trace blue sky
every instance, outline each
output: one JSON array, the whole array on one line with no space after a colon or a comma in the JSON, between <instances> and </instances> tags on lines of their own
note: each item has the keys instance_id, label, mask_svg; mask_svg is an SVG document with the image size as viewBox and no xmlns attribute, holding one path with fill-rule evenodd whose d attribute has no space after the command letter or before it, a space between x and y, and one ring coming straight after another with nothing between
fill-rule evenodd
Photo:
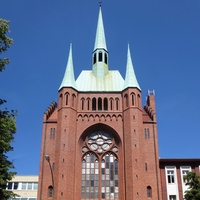
<instances>
[{"instance_id":1,"label":"blue sky","mask_svg":"<svg viewBox=\"0 0 200 200\"><path fill-rule=\"evenodd\" d=\"M121 1L103 0L102 8L109 58L109 68L119 70L124 78L126 63L127 45L129 41L136 75L142 91L144 105L148 89L155 89L159 140L159 152L161 158L200 158L200 133L199 129L200 93L200 11L200 0L131 0ZM83 1L77 0L70 1L58 0L16 0L1 0L0 17L11 20L10 28L12 32L8 35L14 39L14 43L4 56L10 57L11 63L4 72L0 74L0 97L8 101L7 108L18 110L17 125L17 133L13 145L15 150L8 156L13 160L18 174L38 174L43 114L52 101L57 101L58 92L64 73L69 51L69 43L73 42L73 59L76 79L82 69L91 69L92 53L94 45L98 12L98 0L87 0Z\"/></svg>"}]
</instances>

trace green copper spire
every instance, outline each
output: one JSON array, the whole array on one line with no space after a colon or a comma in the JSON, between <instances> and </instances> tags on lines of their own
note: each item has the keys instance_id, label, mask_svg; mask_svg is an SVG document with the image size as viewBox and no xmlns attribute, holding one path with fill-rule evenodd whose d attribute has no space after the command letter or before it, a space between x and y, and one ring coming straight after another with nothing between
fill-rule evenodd
<instances>
[{"instance_id":1,"label":"green copper spire","mask_svg":"<svg viewBox=\"0 0 200 200\"><path fill-rule=\"evenodd\" d=\"M93 62L92 71L93 75L98 78L104 78L108 73L108 53L107 49L105 36L104 29L102 14L101 8L100 6L99 13L97 26L96 35L94 49L92 56L92 64Z\"/></svg>"},{"instance_id":2,"label":"green copper spire","mask_svg":"<svg viewBox=\"0 0 200 200\"><path fill-rule=\"evenodd\" d=\"M59 90L64 87L74 87L72 88L76 89L76 84L74 76L73 62L72 53L72 43L70 43L70 48L69 53L68 60L64 76L61 84L59 88Z\"/></svg>"},{"instance_id":3,"label":"green copper spire","mask_svg":"<svg viewBox=\"0 0 200 200\"><path fill-rule=\"evenodd\" d=\"M107 49L105 35L103 21L102 13L101 8L101 7L100 5L98 20L96 34L95 44L94 47L94 52L97 49L103 49L107 51Z\"/></svg>"},{"instance_id":4,"label":"green copper spire","mask_svg":"<svg viewBox=\"0 0 200 200\"><path fill-rule=\"evenodd\" d=\"M128 45L127 59L126 72L124 85L124 89L130 87L134 87L139 89L140 90L141 90L137 80L136 77L134 70L134 69L131 57L129 43Z\"/></svg>"}]
</instances>

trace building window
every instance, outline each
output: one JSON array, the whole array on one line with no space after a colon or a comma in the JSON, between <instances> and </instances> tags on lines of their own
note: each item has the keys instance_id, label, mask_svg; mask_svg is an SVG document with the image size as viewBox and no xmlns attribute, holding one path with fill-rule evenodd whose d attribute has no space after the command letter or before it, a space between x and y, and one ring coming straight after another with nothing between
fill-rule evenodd
<instances>
[{"instance_id":1,"label":"building window","mask_svg":"<svg viewBox=\"0 0 200 200\"><path fill-rule=\"evenodd\" d=\"M108 110L108 99L106 98L104 98L104 110Z\"/></svg>"},{"instance_id":2,"label":"building window","mask_svg":"<svg viewBox=\"0 0 200 200\"><path fill-rule=\"evenodd\" d=\"M169 200L177 200L176 195L169 195Z\"/></svg>"},{"instance_id":3,"label":"building window","mask_svg":"<svg viewBox=\"0 0 200 200\"><path fill-rule=\"evenodd\" d=\"M138 96L138 107L141 107L141 101L139 93Z\"/></svg>"},{"instance_id":4,"label":"building window","mask_svg":"<svg viewBox=\"0 0 200 200\"><path fill-rule=\"evenodd\" d=\"M124 96L125 100L125 104L127 108L128 106L128 95L126 94Z\"/></svg>"},{"instance_id":5,"label":"building window","mask_svg":"<svg viewBox=\"0 0 200 200\"><path fill-rule=\"evenodd\" d=\"M69 93L66 93L65 96L65 102L67 106L69 102L68 103L69 97Z\"/></svg>"},{"instance_id":6,"label":"building window","mask_svg":"<svg viewBox=\"0 0 200 200\"><path fill-rule=\"evenodd\" d=\"M7 190L37 190L38 186L38 183L36 182L8 182L7 186Z\"/></svg>"},{"instance_id":7,"label":"building window","mask_svg":"<svg viewBox=\"0 0 200 200\"><path fill-rule=\"evenodd\" d=\"M152 190L150 186L148 186L147 189L147 197L152 197Z\"/></svg>"},{"instance_id":8,"label":"building window","mask_svg":"<svg viewBox=\"0 0 200 200\"><path fill-rule=\"evenodd\" d=\"M189 173L189 170L182 170L183 181L185 182L184 177L188 175L187 174Z\"/></svg>"},{"instance_id":9,"label":"building window","mask_svg":"<svg viewBox=\"0 0 200 200\"><path fill-rule=\"evenodd\" d=\"M119 108L119 100L120 99L116 98L116 110L120 109Z\"/></svg>"},{"instance_id":10,"label":"building window","mask_svg":"<svg viewBox=\"0 0 200 200\"><path fill-rule=\"evenodd\" d=\"M150 132L148 127L147 132L147 138L150 139Z\"/></svg>"},{"instance_id":11,"label":"building window","mask_svg":"<svg viewBox=\"0 0 200 200\"><path fill-rule=\"evenodd\" d=\"M98 168L99 168L98 160L94 153L90 152L91 153L87 153L83 158L82 163L82 199L96 199L98 198L98 194L99 176L99 172Z\"/></svg>"},{"instance_id":12,"label":"building window","mask_svg":"<svg viewBox=\"0 0 200 200\"><path fill-rule=\"evenodd\" d=\"M102 160L101 167L101 172L102 172L101 176L102 180L101 189L101 198L104 199L118 199L118 161L115 155L107 153L103 158Z\"/></svg>"},{"instance_id":13,"label":"building window","mask_svg":"<svg viewBox=\"0 0 200 200\"><path fill-rule=\"evenodd\" d=\"M48 188L48 197L53 197L53 188L54 187L50 186Z\"/></svg>"},{"instance_id":14,"label":"building window","mask_svg":"<svg viewBox=\"0 0 200 200\"><path fill-rule=\"evenodd\" d=\"M90 108L90 99L88 97L87 102L87 110L91 109Z\"/></svg>"},{"instance_id":15,"label":"building window","mask_svg":"<svg viewBox=\"0 0 200 200\"><path fill-rule=\"evenodd\" d=\"M175 181L174 170L167 170L167 177L168 183L171 183L169 184L174 183L175 183Z\"/></svg>"},{"instance_id":16,"label":"building window","mask_svg":"<svg viewBox=\"0 0 200 200\"><path fill-rule=\"evenodd\" d=\"M72 99L73 97L72 102L72 107L74 107L75 103L75 98L76 98L75 94L72 94Z\"/></svg>"},{"instance_id":17,"label":"building window","mask_svg":"<svg viewBox=\"0 0 200 200\"><path fill-rule=\"evenodd\" d=\"M105 52L104 56L105 60L105 64L107 64L107 54Z\"/></svg>"},{"instance_id":18,"label":"building window","mask_svg":"<svg viewBox=\"0 0 200 200\"><path fill-rule=\"evenodd\" d=\"M135 94L133 93L131 93L132 105L136 104L135 103Z\"/></svg>"},{"instance_id":19,"label":"building window","mask_svg":"<svg viewBox=\"0 0 200 200\"><path fill-rule=\"evenodd\" d=\"M188 175L187 174L191 171L191 167L189 166L182 166L181 168L180 166L182 178L182 183L186 183L185 182L184 177ZM185 185L186 184L184 184L184 185Z\"/></svg>"},{"instance_id":20,"label":"building window","mask_svg":"<svg viewBox=\"0 0 200 200\"><path fill-rule=\"evenodd\" d=\"M92 101L92 110L96 110L96 98L93 98Z\"/></svg>"},{"instance_id":21,"label":"building window","mask_svg":"<svg viewBox=\"0 0 200 200\"><path fill-rule=\"evenodd\" d=\"M102 100L99 96L98 101L98 110L102 110Z\"/></svg>"},{"instance_id":22,"label":"building window","mask_svg":"<svg viewBox=\"0 0 200 200\"><path fill-rule=\"evenodd\" d=\"M81 109L84 110L84 100L86 99L82 98L81 101Z\"/></svg>"},{"instance_id":23,"label":"building window","mask_svg":"<svg viewBox=\"0 0 200 200\"><path fill-rule=\"evenodd\" d=\"M148 165L149 164L145 163L145 170L148 171Z\"/></svg>"},{"instance_id":24,"label":"building window","mask_svg":"<svg viewBox=\"0 0 200 200\"><path fill-rule=\"evenodd\" d=\"M96 62L96 53L94 53L93 62L94 65Z\"/></svg>"},{"instance_id":25,"label":"building window","mask_svg":"<svg viewBox=\"0 0 200 200\"><path fill-rule=\"evenodd\" d=\"M118 199L118 160L116 154L119 151L115 144L114 139L111 135L102 131L95 131L86 138L85 145L82 149L83 154L82 163L82 199L99 199L100 196L102 200L103 199Z\"/></svg>"},{"instance_id":26,"label":"building window","mask_svg":"<svg viewBox=\"0 0 200 200\"><path fill-rule=\"evenodd\" d=\"M55 138L55 134L56 130L55 128L51 128L50 131L50 139L54 139Z\"/></svg>"},{"instance_id":27,"label":"building window","mask_svg":"<svg viewBox=\"0 0 200 200\"><path fill-rule=\"evenodd\" d=\"M19 185L19 182L9 182L7 185L7 189L10 190L17 190Z\"/></svg>"},{"instance_id":28,"label":"building window","mask_svg":"<svg viewBox=\"0 0 200 200\"><path fill-rule=\"evenodd\" d=\"M111 97L110 102L110 110L113 110L113 99Z\"/></svg>"},{"instance_id":29,"label":"building window","mask_svg":"<svg viewBox=\"0 0 200 200\"><path fill-rule=\"evenodd\" d=\"M99 52L99 56L98 61L101 62L102 62L103 57L102 56L102 52Z\"/></svg>"},{"instance_id":30,"label":"building window","mask_svg":"<svg viewBox=\"0 0 200 200\"><path fill-rule=\"evenodd\" d=\"M150 139L150 133L149 128L145 128L144 131L144 135L145 139Z\"/></svg>"}]
</instances>

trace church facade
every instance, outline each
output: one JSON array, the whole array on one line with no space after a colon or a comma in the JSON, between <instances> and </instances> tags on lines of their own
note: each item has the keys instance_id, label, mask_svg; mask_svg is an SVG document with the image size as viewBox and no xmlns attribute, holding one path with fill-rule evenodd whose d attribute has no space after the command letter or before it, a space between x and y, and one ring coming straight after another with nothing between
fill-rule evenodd
<instances>
[{"instance_id":1,"label":"church facade","mask_svg":"<svg viewBox=\"0 0 200 200\"><path fill-rule=\"evenodd\" d=\"M179 185L175 189L168 187L168 173L172 167L177 166L178 160L160 160L158 150L158 139L156 115L155 98L153 91L149 91L145 106L142 107L141 90L135 74L129 44L127 50L127 62L125 80L118 70L109 70L109 58L105 34L101 7L100 6L97 25L96 36L92 58L92 70L83 70L75 81L74 74L72 51L72 45L70 44L69 56L63 80L58 91L58 103L53 102L46 111L43 118L42 143L41 151L38 193L38 200L45 200L49 199L58 200L84 200L88 199L97 200L103 199L136 200L144 200L148 199L159 200L174 200L183 199L183 194L179 190ZM189 171L194 169L199 173L200 160L191 160L181 166L186 166ZM192 161L193 165L189 165ZM169 166L169 170L165 167Z\"/></svg>"}]
</instances>

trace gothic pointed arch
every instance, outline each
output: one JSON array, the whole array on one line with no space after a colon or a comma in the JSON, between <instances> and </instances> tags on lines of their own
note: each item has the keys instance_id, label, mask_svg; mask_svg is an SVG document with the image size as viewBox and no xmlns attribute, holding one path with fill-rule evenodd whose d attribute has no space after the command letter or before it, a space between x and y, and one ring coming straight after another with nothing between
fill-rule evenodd
<instances>
[{"instance_id":1,"label":"gothic pointed arch","mask_svg":"<svg viewBox=\"0 0 200 200\"><path fill-rule=\"evenodd\" d=\"M82 187L81 199L106 199L104 200L111 199L119 199L119 187L118 183L119 175L119 165L118 152L120 147L121 141L116 131L110 127L106 125L100 123L90 127L84 131L80 139L80 143L82 148L82 155L81 160L82 158L81 179L81 189Z\"/></svg>"}]
</instances>

